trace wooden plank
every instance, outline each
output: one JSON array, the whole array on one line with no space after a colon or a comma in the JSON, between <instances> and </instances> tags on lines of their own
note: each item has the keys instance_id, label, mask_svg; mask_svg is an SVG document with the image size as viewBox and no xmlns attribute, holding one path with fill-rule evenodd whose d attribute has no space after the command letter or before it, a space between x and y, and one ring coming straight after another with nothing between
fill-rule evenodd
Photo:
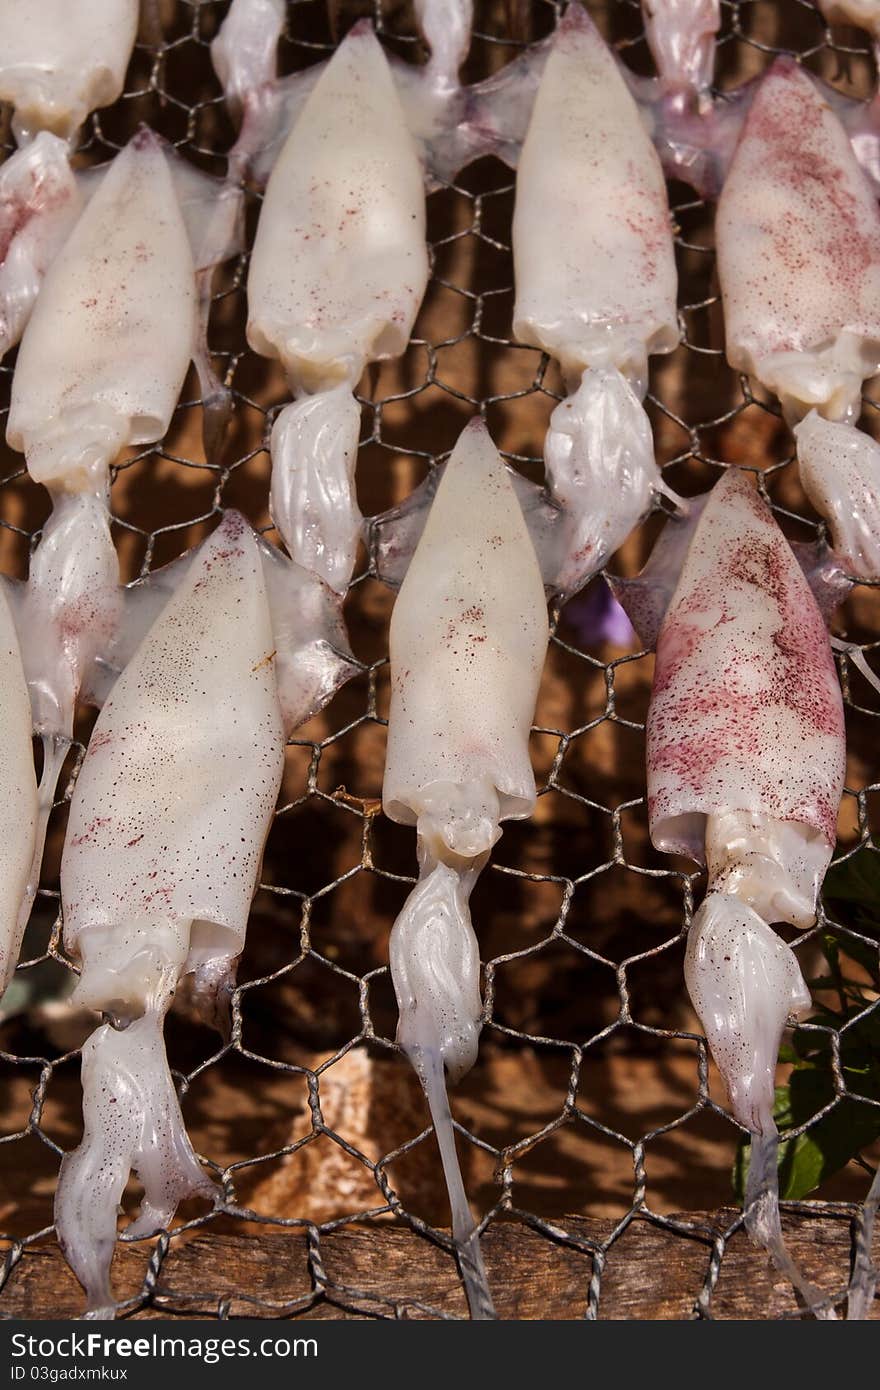
<instances>
[{"instance_id":1,"label":"wooden plank","mask_svg":"<svg viewBox=\"0 0 880 1390\"><path fill-rule=\"evenodd\" d=\"M464 1317L467 1310L454 1262L446 1251L410 1230L381 1223L343 1227L311 1243L303 1230L252 1236L205 1232L171 1244L150 1300L128 1315L136 1319L229 1316L344 1318L403 1316L413 1318ZM607 1249L599 1285L598 1316L611 1319L679 1319L691 1317L709 1266L712 1233L725 1230L735 1213L689 1213L672 1218L679 1228L687 1222L701 1239L639 1217ZM483 1242L485 1261L500 1318L560 1320L584 1317L594 1260L585 1245L608 1242L611 1224L599 1219L567 1218L556 1225L556 1240L516 1220L499 1220L488 1229ZM765 1319L799 1315L794 1293L740 1230L727 1244L710 1312L713 1317ZM81 1292L53 1241L27 1247L0 1295L0 1316L7 1318L74 1318L81 1310ZM845 1288L850 1258L849 1220L824 1216L785 1217L790 1248L808 1276L827 1292ZM117 1248L113 1274L118 1296L131 1299L141 1291L152 1251L148 1244ZM880 1234L874 1256L880 1260ZM872 1316L880 1317L880 1299Z\"/></svg>"}]
</instances>

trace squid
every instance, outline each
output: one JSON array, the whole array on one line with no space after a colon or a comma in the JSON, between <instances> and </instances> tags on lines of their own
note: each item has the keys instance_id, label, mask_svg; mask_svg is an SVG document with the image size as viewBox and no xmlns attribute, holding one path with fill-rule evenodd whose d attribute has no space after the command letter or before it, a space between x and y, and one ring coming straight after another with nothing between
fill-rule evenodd
<instances>
[{"instance_id":1,"label":"squid","mask_svg":"<svg viewBox=\"0 0 880 1390\"><path fill-rule=\"evenodd\" d=\"M0 166L0 358L19 341L29 320L47 272L113 163L73 171L66 142L45 130ZM243 249L243 200L240 188L195 169L156 136L161 144L173 181L191 245L199 300L199 331L194 352L205 410L205 441L208 454L218 448L230 407L230 392L216 378L205 343L214 271L218 265Z\"/></svg>"},{"instance_id":2,"label":"squid","mask_svg":"<svg viewBox=\"0 0 880 1390\"><path fill-rule=\"evenodd\" d=\"M12 129L19 145L27 145L39 131L51 131L72 144L90 111L112 104L121 94L137 31L140 0L38 0L0 0L0 99L13 105Z\"/></svg>"},{"instance_id":3,"label":"squid","mask_svg":"<svg viewBox=\"0 0 880 1390\"><path fill-rule=\"evenodd\" d=\"M0 165L0 358L19 341L30 316L46 272L69 235L82 210L84 202L82 191L70 164L68 147L65 141L48 131L41 131L34 139Z\"/></svg>"},{"instance_id":4,"label":"squid","mask_svg":"<svg viewBox=\"0 0 880 1390\"><path fill-rule=\"evenodd\" d=\"M761 81L747 116L717 210L717 253L726 324L727 355L731 366L754 379L779 398L786 418L794 424L812 409L832 420L850 421L858 415L863 381L880 370L880 220L875 193L858 164L843 126L810 78L789 58L779 58Z\"/></svg>"},{"instance_id":5,"label":"squid","mask_svg":"<svg viewBox=\"0 0 880 1390\"><path fill-rule=\"evenodd\" d=\"M270 504L273 519L293 558L342 593L351 577L362 523L353 478L361 415L353 391L366 365L403 353L426 287L428 275L423 175L416 146L407 128L387 60L368 22L356 25L325 68L299 116L272 171L261 212L248 278L248 341L257 352L282 361L294 399L276 418L271 435L272 473Z\"/></svg>"},{"instance_id":6,"label":"squid","mask_svg":"<svg viewBox=\"0 0 880 1390\"><path fill-rule=\"evenodd\" d=\"M513 328L518 340L541 349L559 361L569 394L552 414L544 450L550 493L568 519L567 557L558 577L560 591L572 594L603 565L659 495L670 495L656 464L650 425L641 403L647 387L648 355L672 351L679 342L673 236L662 170L635 103L607 47L581 4L571 3L557 29L543 73L519 161L513 231L516 297ZM555 227L554 254L547 255L547 219Z\"/></svg>"},{"instance_id":7,"label":"squid","mask_svg":"<svg viewBox=\"0 0 880 1390\"><path fill-rule=\"evenodd\" d=\"M690 102L695 98L704 108L711 103L710 89L714 70L716 37L721 23L720 0L641 0L647 41L666 92L677 94L679 101Z\"/></svg>"},{"instance_id":8,"label":"squid","mask_svg":"<svg viewBox=\"0 0 880 1390\"><path fill-rule=\"evenodd\" d=\"M652 843L662 851L692 858L707 868L707 893L689 928L685 965L686 986L728 1090L734 1117L752 1136L745 1206L746 1227L819 1316L831 1316L786 1251L779 1218L777 1164L778 1135L773 1115L775 1064L784 1027L810 1008L810 996L793 951L771 928L777 922L807 929L815 922L817 896L834 847L846 763L842 699L825 624L803 570L748 475L730 469L686 523L673 521L641 579L617 592L644 641L656 640L656 661L647 726L648 813Z\"/></svg>"},{"instance_id":9,"label":"squid","mask_svg":"<svg viewBox=\"0 0 880 1390\"><path fill-rule=\"evenodd\" d=\"M120 620L122 599L108 513L109 469L124 446L154 442L166 432L197 341L198 309L193 247L209 252L217 229L213 207L203 214L192 183L186 198L179 193L161 143L144 128L105 170L93 172L85 188L86 206L48 270L22 340L13 381L6 440L24 454L30 476L48 488L53 508L32 558L28 584L8 582L33 709L34 726L44 748L38 829L28 890L31 902L36 891L45 833L61 768L70 746L77 698L93 695L99 652L109 644Z\"/></svg>"},{"instance_id":10,"label":"squid","mask_svg":"<svg viewBox=\"0 0 880 1390\"><path fill-rule=\"evenodd\" d=\"M0 912L0 998L14 973L30 908L27 891L34 854L38 816L38 796L32 748L30 699L12 609L0 586L0 788L3 792L0 807L0 885L2 889L2 908Z\"/></svg>"},{"instance_id":11,"label":"squid","mask_svg":"<svg viewBox=\"0 0 880 1390\"><path fill-rule=\"evenodd\" d=\"M450 457L393 609L390 635L391 701L382 805L390 819L417 828L419 879L395 922L390 941L391 973L399 1008L398 1040L422 1081L435 1127L451 1203L453 1232L473 1318L494 1316L475 1228L461 1179L444 1079L457 1080L475 1063L482 1018L478 949L467 901L506 820L528 817L537 796L527 745L550 630L540 569L513 486L483 424L477 418L466 427Z\"/></svg>"},{"instance_id":12,"label":"squid","mask_svg":"<svg viewBox=\"0 0 880 1390\"><path fill-rule=\"evenodd\" d=\"M816 510L829 521L835 555L848 573L862 579L880 579L880 446L870 436L846 424L826 420L813 409L794 429L797 446L800 480L806 493Z\"/></svg>"},{"instance_id":13,"label":"squid","mask_svg":"<svg viewBox=\"0 0 880 1390\"><path fill-rule=\"evenodd\" d=\"M232 116L240 122L240 134L229 156L230 176L238 180L249 175L265 184L286 140L332 58L279 79L277 72L277 46L284 27L285 0L234 0L211 46L211 59ZM428 51L427 61L419 66L388 55L389 65L407 123L422 159L429 189L452 179L459 168L480 154L491 152L493 137L480 128L478 90L461 86L458 73L470 46L473 0L415 0L415 16Z\"/></svg>"},{"instance_id":14,"label":"squid","mask_svg":"<svg viewBox=\"0 0 880 1390\"><path fill-rule=\"evenodd\" d=\"M337 601L324 585L260 540L237 513L227 511L219 528L197 550L127 591L131 621L107 656L111 666L121 644L134 642L98 719L74 789L61 872L65 948L82 968L72 1003L101 1011L105 1019L82 1048L84 1139L62 1161L55 1202L56 1228L63 1253L86 1291L89 1318L113 1317L115 1308L109 1277L120 1199L132 1170L145 1188L141 1214L124 1232L131 1241L168 1226L180 1201L194 1195L217 1201L220 1193L192 1150L165 1055L163 1021L181 977L193 975L194 995L207 1022L220 1022L227 1011L282 774L286 734L323 705L355 669L348 654Z\"/></svg>"},{"instance_id":15,"label":"squid","mask_svg":"<svg viewBox=\"0 0 880 1390\"><path fill-rule=\"evenodd\" d=\"M717 221L718 267L724 302L728 361L778 396L786 419L795 428L802 483L815 506L830 522L839 560L856 577L874 578L879 541L877 446L856 431L863 381L880 370L880 220L875 193L857 161L844 128L811 79L790 59L778 59L758 87L719 204ZM880 684L858 648L834 639L876 689Z\"/></svg>"}]
</instances>

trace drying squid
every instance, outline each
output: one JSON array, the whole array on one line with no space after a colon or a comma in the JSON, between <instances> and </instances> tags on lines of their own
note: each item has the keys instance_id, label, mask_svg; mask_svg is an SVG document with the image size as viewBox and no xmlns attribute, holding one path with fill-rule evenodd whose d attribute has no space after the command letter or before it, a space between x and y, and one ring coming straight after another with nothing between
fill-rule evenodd
<instances>
[{"instance_id":1,"label":"drying squid","mask_svg":"<svg viewBox=\"0 0 880 1390\"><path fill-rule=\"evenodd\" d=\"M815 506L830 522L836 552L847 571L864 578L875 577L879 542L877 445L856 431L863 381L880 369L880 222L875 193L856 160L845 130L812 80L789 59L779 59L761 82L748 115L718 208L718 265L724 301L728 360L778 396L787 419L795 427L803 485ZM860 652L836 639L871 683L878 684Z\"/></svg>"},{"instance_id":2,"label":"drying squid","mask_svg":"<svg viewBox=\"0 0 880 1390\"><path fill-rule=\"evenodd\" d=\"M286 0L233 0L218 33L211 45L212 64L223 87L226 101L232 111L241 117L247 102L257 100L264 89L271 88L277 79L277 46L284 28Z\"/></svg>"},{"instance_id":3,"label":"drying squid","mask_svg":"<svg viewBox=\"0 0 880 1390\"><path fill-rule=\"evenodd\" d=\"M36 892L43 840L57 780L70 743L77 697L88 694L96 657L112 638L121 612L117 558L110 534L108 507L109 468L125 445L151 443L166 432L197 340L196 275L186 217L161 143L144 128L105 170L92 171L85 189L86 206L49 268L20 347L7 426L8 443L24 452L30 477L48 487L53 508L32 558L28 584L10 586L33 709L34 725L44 744L39 826L29 893ZM194 206L188 206L192 222L202 225Z\"/></svg>"},{"instance_id":4,"label":"drying squid","mask_svg":"<svg viewBox=\"0 0 880 1390\"><path fill-rule=\"evenodd\" d=\"M778 396L788 420L795 423L813 407L829 419L849 420L858 415L862 382L880 369L880 221L875 194L857 162L842 125L811 79L789 58L779 58L761 81L745 122L717 211L718 268L724 302L728 361Z\"/></svg>"},{"instance_id":5,"label":"drying squid","mask_svg":"<svg viewBox=\"0 0 880 1390\"><path fill-rule=\"evenodd\" d=\"M137 0L25 0L0 0L0 99L14 106L12 129L20 146L28 142L41 130L49 130L72 142L91 110L114 103L123 90L126 71L136 37L139 7Z\"/></svg>"},{"instance_id":6,"label":"drying squid","mask_svg":"<svg viewBox=\"0 0 880 1390\"><path fill-rule=\"evenodd\" d=\"M794 429L797 445L800 479L812 505L829 521L835 553L849 574L865 579L880 579L880 446L870 436L847 424L826 420L813 409Z\"/></svg>"},{"instance_id":7,"label":"drying squid","mask_svg":"<svg viewBox=\"0 0 880 1390\"><path fill-rule=\"evenodd\" d=\"M202 547L127 592L132 618L148 619L146 634L128 657L96 724L74 791L61 871L65 947L82 965L73 1002L102 1012L106 1019L82 1048L83 1142L62 1161L55 1206L56 1225L63 1252L86 1291L90 1317L114 1315L109 1278L120 1199L132 1170L145 1188L141 1214L124 1233L132 1240L168 1225L180 1201L191 1195L218 1196L188 1140L164 1050L163 1021L180 978L193 974L196 998L210 1023L226 1012L283 770L285 734L316 710L352 672L336 600L326 587L260 540L237 513L230 512Z\"/></svg>"},{"instance_id":8,"label":"drying squid","mask_svg":"<svg viewBox=\"0 0 880 1390\"><path fill-rule=\"evenodd\" d=\"M720 0L642 0L646 38L658 71L666 90L688 100L695 96L705 104L711 101L709 94L714 68L716 36L721 24Z\"/></svg>"},{"instance_id":9,"label":"drying squid","mask_svg":"<svg viewBox=\"0 0 880 1390\"><path fill-rule=\"evenodd\" d=\"M3 893L0 914L0 998L4 992L14 972L30 907L27 891L33 862L38 820L38 796L33 757L31 707L15 623L4 589L0 585L0 889Z\"/></svg>"},{"instance_id":10,"label":"drying squid","mask_svg":"<svg viewBox=\"0 0 880 1390\"><path fill-rule=\"evenodd\" d=\"M807 929L815 920L817 895L834 847L845 760L843 706L828 635L807 579L750 477L731 469L686 523L674 523L636 587L621 586L618 593L644 640L656 639L656 662L647 727L648 805L652 842L662 851L688 856L707 866L708 892L690 927L685 966L687 987L728 1090L734 1116L751 1134L751 1158L746 1197L746 1224L813 1307L819 1295L803 1279L786 1251L779 1222L776 1156L778 1136L773 1116L775 1066L783 1028L810 1007L810 996L791 948L771 929L776 921Z\"/></svg>"},{"instance_id":11,"label":"drying squid","mask_svg":"<svg viewBox=\"0 0 880 1390\"><path fill-rule=\"evenodd\" d=\"M545 66L519 163L513 232L516 290L513 333L521 341L538 347L558 359L570 394L553 412L545 444L545 462L552 496L567 515L570 531L558 587L571 593L596 572L665 488L655 460L650 425L641 403L646 390L648 355L673 350L679 340L676 300L677 282L670 217L661 165L614 59L581 5L571 4L560 22ZM547 254L547 224L555 227L553 253Z\"/></svg>"},{"instance_id":12,"label":"drying squid","mask_svg":"<svg viewBox=\"0 0 880 1390\"><path fill-rule=\"evenodd\" d=\"M417 827L419 879L393 926L390 947L391 972L399 1007L398 1038L423 1083L435 1126L452 1207L452 1226L473 1317L492 1316L492 1305L458 1165L444 1078L458 1079L476 1060L482 1010L479 983L479 953L467 905L473 886L501 832L501 821L529 816L535 801L535 783L528 752L528 739L548 638L547 613L540 570L513 487L483 424L475 419L463 432L448 462L393 610L390 638L391 704L382 805L392 820Z\"/></svg>"},{"instance_id":13,"label":"drying squid","mask_svg":"<svg viewBox=\"0 0 880 1390\"><path fill-rule=\"evenodd\" d=\"M386 58L369 24L361 23L354 28L326 66L298 118L273 169L264 200L248 278L248 340L259 353L281 360L295 400L278 415L272 431L271 514L293 558L343 592L352 573L361 524L353 477L361 416L353 392L366 365L403 353L426 287L428 273L423 176L416 147L408 130Z\"/></svg>"},{"instance_id":14,"label":"drying squid","mask_svg":"<svg viewBox=\"0 0 880 1390\"><path fill-rule=\"evenodd\" d=\"M249 174L260 183L266 182L288 136L332 58L279 78L277 74L277 47L284 25L285 0L234 0L211 47L212 61L231 113L240 123L240 134L229 156L231 177L241 178ZM458 74L471 42L472 0L415 0L415 15L428 51L425 64L412 64L389 54L387 59L408 126L420 153L429 187L451 179L460 167L492 147L474 116L474 90L461 86Z\"/></svg>"},{"instance_id":15,"label":"drying squid","mask_svg":"<svg viewBox=\"0 0 880 1390\"><path fill-rule=\"evenodd\" d=\"M31 313L47 269L65 241L82 210L83 197L70 163L68 145L51 132L40 132L34 140L0 164L0 358L19 341Z\"/></svg>"},{"instance_id":16,"label":"drying squid","mask_svg":"<svg viewBox=\"0 0 880 1390\"><path fill-rule=\"evenodd\" d=\"M67 145L63 140L46 130L0 165L0 358L21 339L47 272L113 163L73 171ZM209 455L218 443L229 404L229 394L214 373L205 342L214 268L243 248L243 199L239 188L196 169L156 136L162 145L191 242L199 301L200 325L194 356L206 412L206 449Z\"/></svg>"}]
</instances>

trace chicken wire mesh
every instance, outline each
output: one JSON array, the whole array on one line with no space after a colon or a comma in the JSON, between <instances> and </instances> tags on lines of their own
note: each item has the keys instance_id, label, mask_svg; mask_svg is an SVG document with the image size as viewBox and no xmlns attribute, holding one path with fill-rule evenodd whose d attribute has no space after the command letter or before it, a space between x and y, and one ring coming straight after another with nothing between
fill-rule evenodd
<instances>
[{"instance_id":1,"label":"chicken wire mesh","mask_svg":"<svg viewBox=\"0 0 880 1390\"><path fill-rule=\"evenodd\" d=\"M478 1066L451 1096L466 1183L489 1246L501 1227L521 1232L531 1254L511 1278L528 1282L540 1247L578 1256L564 1301L536 1309L542 1317L615 1316L607 1272L638 1230L657 1232L688 1251L689 1272L671 1316L766 1315L760 1296L724 1277L745 1238L729 1184L738 1133L683 989L683 944L700 878L691 865L655 854L648 839L644 787L644 728L652 660L629 634L608 631L600 580L556 616L532 742L540 799L532 820L508 825L471 903L484 963L485 1023ZM415 878L415 836L379 814L388 686L386 639L392 598L363 556L345 611L362 674L289 743L285 776L234 998L232 1038L219 1045L179 999L165 1034L194 1147L225 1189L216 1211L185 1205L173 1232L117 1254L120 1311L135 1315L465 1317L436 1149L417 1082L393 1042L396 1014L386 958L390 926ZM561 388L552 362L511 340L513 173L485 158L428 199L431 284L406 357L370 371L359 386L364 426L357 470L360 505L368 516L399 502L450 449L466 419L479 410L507 459L540 481L542 435ZM64 1004L74 971L62 948L58 871L68 799L94 717L83 711L51 826L41 890L17 975L3 1003L0 1315L27 1315L27 1276L53 1242L52 1199L60 1156L79 1139L78 1048L94 1024ZM118 462L111 491L114 535L127 580L194 545L224 506L235 506L276 541L268 514L268 430L287 396L281 371L245 346L246 253L216 276L209 340L216 367L234 393L235 415L218 458L204 458L196 377L188 381L167 438ZM822 529L798 489L790 438L773 403L758 398L725 366L712 252L712 209L681 185L670 186L680 277L681 348L653 364L649 400L659 462L676 490L696 494L731 464L757 470L788 534L806 539ZM78 157L85 163L108 159L144 119L205 170L221 174L234 136L208 56L227 0L182 0L161 6L162 38L138 43L122 100L89 118ZM792 52L836 86L865 99L875 80L868 40L856 30L830 31L810 1L723 3L715 82L721 92L762 70L777 52ZM819 941L836 942L838 969L863 980L862 1001L845 1025L805 1024L828 1041L833 1092L786 1136L808 1135L834 1109L880 1107L876 1076L859 1088L842 1062L848 1032L880 1014L861 965L878 941L857 922L823 913L797 947L806 976L818 974ZM410 9L395 4L327 9L323 0L291 0L281 52L282 73L321 59L360 14L370 12L387 45L417 62L422 52ZM877 803L876 700L841 657L850 751L838 854L871 846ZM822 1287L841 1296L872 1164L870 1146L788 1212L824 1218ZM562 4L539 0L530 8L478 2L466 81L485 76L553 27ZM49 506L9 450L3 460L0 564L22 577ZM605 34L639 73L652 71L637 0L590 6ZM240 1248L226 1273L209 1257L237 1235L265 1242L279 1270L297 1232L304 1234L300 1283L256 1274ZM870 654L879 616L871 585L858 586L838 627ZM389 1225L414 1233L438 1265L387 1268ZM652 517L624 547L611 567L632 574L646 555L661 518ZM59 1274L50 1309L76 1310L79 1290ZM640 1276L663 1283L668 1242ZM793 1296L777 1286L771 1310L797 1317ZM866 397L863 427L876 430L880 403ZM15 358L0 368L5 413ZM261 199L248 190L250 245ZM333 1245L340 1232L359 1233L361 1245ZM175 1251L201 1252L175 1266Z\"/></svg>"}]
</instances>

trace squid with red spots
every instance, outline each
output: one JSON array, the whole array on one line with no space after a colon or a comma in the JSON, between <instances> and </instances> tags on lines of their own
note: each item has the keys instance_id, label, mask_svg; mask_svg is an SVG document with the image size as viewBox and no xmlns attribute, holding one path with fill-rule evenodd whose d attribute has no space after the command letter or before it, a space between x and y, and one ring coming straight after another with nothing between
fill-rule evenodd
<instances>
[{"instance_id":1,"label":"squid with red spots","mask_svg":"<svg viewBox=\"0 0 880 1390\"><path fill-rule=\"evenodd\" d=\"M139 0L43 0L36 5L27 0L0 0L0 99L13 105L12 131L20 148L0 168L0 356L19 340L47 269L81 213L84 200L69 159L83 122L93 109L113 103L120 95L137 32Z\"/></svg>"},{"instance_id":2,"label":"squid with red spots","mask_svg":"<svg viewBox=\"0 0 880 1390\"><path fill-rule=\"evenodd\" d=\"M151 443L165 434L198 339L197 263L216 260L218 240L228 237L230 204L219 214L198 173L179 169L176 180L162 144L144 128L109 166L85 174L81 189L86 205L50 267L23 338L14 375L7 433L9 444L24 452L30 476L48 489L53 506L32 559L27 585L8 581L33 708L34 726L44 745L38 833L28 893L36 892L45 831L59 774L70 744L77 698L99 698L100 654L113 639L121 612L118 567L108 516L109 468L125 445Z\"/></svg>"},{"instance_id":3,"label":"squid with red spots","mask_svg":"<svg viewBox=\"0 0 880 1390\"><path fill-rule=\"evenodd\" d=\"M727 1087L735 1119L752 1135L745 1215L749 1231L815 1307L819 1295L805 1282L786 1251L779 1223L776 1128L773 1115L775 1065L784 1026L810 1007L810 996L792 950L771 927L775 922L808 929L816 918L817 895L833 850L846 761L843 705L826 628L802 569L749 476L730 470L686 523L672 522L641 579L619 587L619 594L644 640L656 643L656 662L647 727L648 808L652 841L658 849L692 858L707 867L708 892L690 927L685 966L686 984Z\"/></svg>"},{"instance_id":4,"label":"squid with red spots","mask_svg":"<svg viewBox=\"0 0 880 1390\"><path fill-rule=\"evenodd\" d=\"M516 291L513 331L520 341L540 348L558 360L570 394L553 412L543 450L551 495L566 518L557 587L564 593L575 593L606 561L665 488L655 460L650 424L641 403L646 390L649 354L670 352L679 341L672 227L661 165L619 68L583 7L572 3L560 23L547 58L519 162L513 232ZM554 226L553 253L547 251L547 224Z\"/></svg>"},{"instance_id":5,"label":"squid with red spots","mask_svg":"<svg viewBox=\"0 0 880 1390\"><path fill-rule=\"evenodd\" d=\"M844 128L813 81L792 60L778 59L759 85L744 126L717 210L718 267L724 303L728 361L777 395L797 438L802 483L813 504L830 522L837 560L848 576L874 579L880 572L880 465L877 446L855 428L864 380L880 370L880 219L875 192L857 161ZM836 640L870 682L880 689L880 683L857 649Z\"/></svg>"},{"instance_id":6,"label":"squid with red spots","mask_svg":"<svg viewBox=\"0 0 880 1390\"><path fill-rule=\"evenodd\" d=\"M482 423L476 419L464 430L447 465L393 609L390 637L391 699L383 804L390 818L417 828L420 877L393 926L390 947L391 972L400 1012L398 1038L423 1083L436 1131L451 1202L453 1232L473 1317L495 1316L459 1168L443 1073L457 1081L476 1061L482 1010L479 983L479 953L467 903L500 832L501 821L529 816L535 804L535 785L527 744L549 635L544 589L536 555L511 481Z\"/></svg>"},{"instance_id":7,"label":"squid with red spots","mask_svg":"<svg viewBox=\"0 0 880 1390\"><path fill-rule=\"evenodd\" d=\"M851 420L859 413L862 382L880 369L880 220L875 193L858 164L843 126L813 81L792 59L780 58L762 79L750 108L719 203L717 215L718 267L724 305L728 361L779 398L787 418L794 424L813 408L830 420Z\"/></svg>"},{"instance_id":8,"label":"squid with red spots","mask_svg":"<svg viewBox=\"0 0 880 1390\"><path fill-rule=\"evenodd\" d=\"M98 719L73 794L61 872L65 948L82 966L73 1002L102 1012L105 1020L82 1049L84 1139L62 1162L54 1210L61 1248L86 1291L90 1316L113 1316L109 1277L120 1199L133 1169L146 1193L140 1215L124 1234L132 1240L167 1226L184 1196L218 1194L190 1146L165 1055L162 1024L180 978L193 975L195 1000L207 1022L226 1026L234 977L282 775L286 735L322 706L355 669L348 658L337 599L322 583L260 540L237 513L229 512L216 532L195 551L126 592L130 618L119 638L136 650L112 653L123 667Z\"/></svg>"}]
</instances>

